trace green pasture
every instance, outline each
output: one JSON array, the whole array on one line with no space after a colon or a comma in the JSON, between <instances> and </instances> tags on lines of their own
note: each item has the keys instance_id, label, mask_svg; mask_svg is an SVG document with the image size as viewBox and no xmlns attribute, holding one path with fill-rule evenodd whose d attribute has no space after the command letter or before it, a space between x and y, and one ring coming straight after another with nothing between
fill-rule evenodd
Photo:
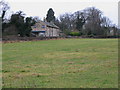
<instances>
[{"instance_id":1,"label":"green pasture","mask_svg":"<svg viewBox=\"0 0 120 90\"><path fill-rule=\"evenodd\" d=\"M24 42L8 43L2 44L2 87L5 88L117 88L118 86L118 39L64 39L62 40L52 40L38 41Z\"/></svg>"}]
</instances>

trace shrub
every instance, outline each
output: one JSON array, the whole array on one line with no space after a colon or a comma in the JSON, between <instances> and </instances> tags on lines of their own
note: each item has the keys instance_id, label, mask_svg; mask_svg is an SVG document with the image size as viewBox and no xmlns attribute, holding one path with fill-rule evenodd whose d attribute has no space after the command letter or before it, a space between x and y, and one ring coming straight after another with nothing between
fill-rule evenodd
<instances>
[{"instance_id":1,"label":"shrub","mask_svg":"<svg viewBox=\"0 0 120 90\"><path fill-rule=\"evenodd\" d=\"M80 33L78 32L70 32L69 35L74 36L80 36Z\"/></svg>"}]
</instances>

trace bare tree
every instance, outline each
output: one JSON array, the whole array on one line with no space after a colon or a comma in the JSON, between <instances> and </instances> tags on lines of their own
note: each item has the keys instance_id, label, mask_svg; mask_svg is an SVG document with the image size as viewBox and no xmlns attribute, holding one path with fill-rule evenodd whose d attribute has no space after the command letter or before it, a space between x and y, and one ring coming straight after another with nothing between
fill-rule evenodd
<instances>
[{"instance_id":1,"label":"bare tree","mask_svg":"<svg viewBox=\"0 0 120 90\"><path fill-rule=\"evenodd\" d=\"M105 17L103 17L102 20L102 24L101 25L104 32L104 34L102 35L107 36L110 32L110 28L112 24L112 23L109 18Z\"/></svg>"},{"instance_id":2,"label":"bare tree","mask_svg":"<svg viewBox=\"0 0 120 90\"><path fill-rule=\"evenodd\" d=\"M72 27L72 21L71 17L72 19L72 14L66 13L62 15L61 14L59 18L60 22L62 31L63 30L69 30L70 31Z\"/></svg>"},{"instance_id":3,"label":"bare tree","mask_svg":"<svg viewBox=\"0 0 120 90\"><path fill-rule=\"evenodd\" d=\"M87 18L87 21L85 25L85 28L88 29L88 34L101 35L103 33L101 29L102 17L102 12L99 10L93 7L89 8L88 8L85 10L87 15L86 14Z\"/></svg>"},{"instance_id":4,"label":"bare tree","mask_svg":"<svg viewBox=\"0 0 120 90\"><path fill-rule=\"evenodd\" d=\"M39 22L41 20L39 16L34 16L33 19L37 22ZM46 20L44 17L44 22Z\"/></svg>"},{"instance_id":5,"label":"bare tree","mask_svg":"<svg viewBox=\"0 0 120 90\"><path fill-rule=\"evenodd\" d=\"M109 27L112 25L112 21L108 18L107 17L103 17L102 20L102 26Z\"/></svg>"},{"instance_id":6,"label":"bare tree","mask_svg":"<svg viewBox=\"0 0 120 90\"><path fill-rule=\"evenodd\" d=\"M9 7L8 3L3 0L1 1L0 2L0 13L2 18L2 22L4 18L7 10L9 10L10 6Z\"/></svg>"}]
</instances>

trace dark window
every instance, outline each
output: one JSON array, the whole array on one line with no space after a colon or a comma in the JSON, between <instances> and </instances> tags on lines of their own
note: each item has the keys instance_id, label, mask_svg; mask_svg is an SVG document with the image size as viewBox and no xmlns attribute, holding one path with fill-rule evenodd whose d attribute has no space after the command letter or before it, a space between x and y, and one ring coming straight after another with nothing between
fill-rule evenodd
<instances>
[{"instance_id":1,"label":"dark window","mask_svg":"<svg viewBox=\"0 0 120 90\"><path fill-rule=\"evenodd\" d=\"M36 28L36 26L33 27Z\"/></svg>"},{"instance_id":2,"label":"dark window","mask_svg":"<svg viewBox=\"0 0 120 90\"><path fill-rule=\"evenodd\" d=\"M42 28L45 28L45 25L42 25Z\"/></svg>"}]
</instances>

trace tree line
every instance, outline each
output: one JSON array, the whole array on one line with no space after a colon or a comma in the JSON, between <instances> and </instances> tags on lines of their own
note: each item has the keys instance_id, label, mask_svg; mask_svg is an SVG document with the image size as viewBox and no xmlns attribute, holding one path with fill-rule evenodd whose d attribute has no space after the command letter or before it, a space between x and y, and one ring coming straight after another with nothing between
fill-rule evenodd
<instances>
[{"instance_id":1,"label":"tree line","mask_svg":"<svg viewBox=\"0 0 120 90\"><path fill-rule=\"evenodd\" d=\"M111 22L109 18L105 17L102 12L98 9L94 7L90 7L83 10L77 11L73 13L68 13L62 14L58 17L55 17L54 14L55 13L52 8L49 9L46 16L45 20L48 22L52 22L56 24L60 29L62 33L66 36L70 35L71 36L87 36L91 37L98 36L106 37L110 35L112 29L113 36L118 36L119 30L118 30L116 25ZM27 36L31 36L31 26L35 24L38 20L39 22L39 17L25 17L25 16L24 12L20 11L17 12L12 14L9 20L6 20L5 17L6 12L10 9L10 7L6 2L2 1L1 0L0 5L1 6L0 10L2 21L2 29L3 35L9 35L10 33L14 34L16 34L11 32L10 30L14 29L9 27L15 27L17 31L16 35L17 34L22 37ZM9 32L7 33L5 32L6 28L11 28L7 30Z\"/></svg>"},{"instance_id":2,"label":"tree line","mask_svg":"<svg viewBox=\"0 0 120 90\"><path fill-rule=\"evenodd\" d=\"M118 30L116 25L114 24L112 24L111 20L103 15L102 11L101 11L98 9L94 7L91 7L87 8L83 10L72 13L66 13L59 16L60 17L55 20L55 24L59 26L62 31L63 32L68 35L84 36L101 36L103 37L110 36L111 30L113 30L113 36L117 36L119 32L119 30Z\"/></svg>"},{"instance_id":3,"label":"tree line","mask_svg":"<svg viewBox=\"0 0 120 90\"><path fill-rule=\"evenodd\" d=\"M30 36L30 33L32 29L31 30L31 26L35 24L36 20L35 22L35 18L29 17L25 17L25 15L23 11L19 11L15 13L12 14L9 20L5 18L6 13L10 8L10 7L5 1L1 1L0 4L1 7L0 10L2 21L2 31L3 35L4 35L8 34L7 35L11 34L15 35L13 34L17 34L22 37L26 36ZM7 32L5 32L6 28L10 28ZM16 30L17 31L12 30L14 31L10 30L10 29L14 29L15 26Z\"/></svg>"}]
</instances>

